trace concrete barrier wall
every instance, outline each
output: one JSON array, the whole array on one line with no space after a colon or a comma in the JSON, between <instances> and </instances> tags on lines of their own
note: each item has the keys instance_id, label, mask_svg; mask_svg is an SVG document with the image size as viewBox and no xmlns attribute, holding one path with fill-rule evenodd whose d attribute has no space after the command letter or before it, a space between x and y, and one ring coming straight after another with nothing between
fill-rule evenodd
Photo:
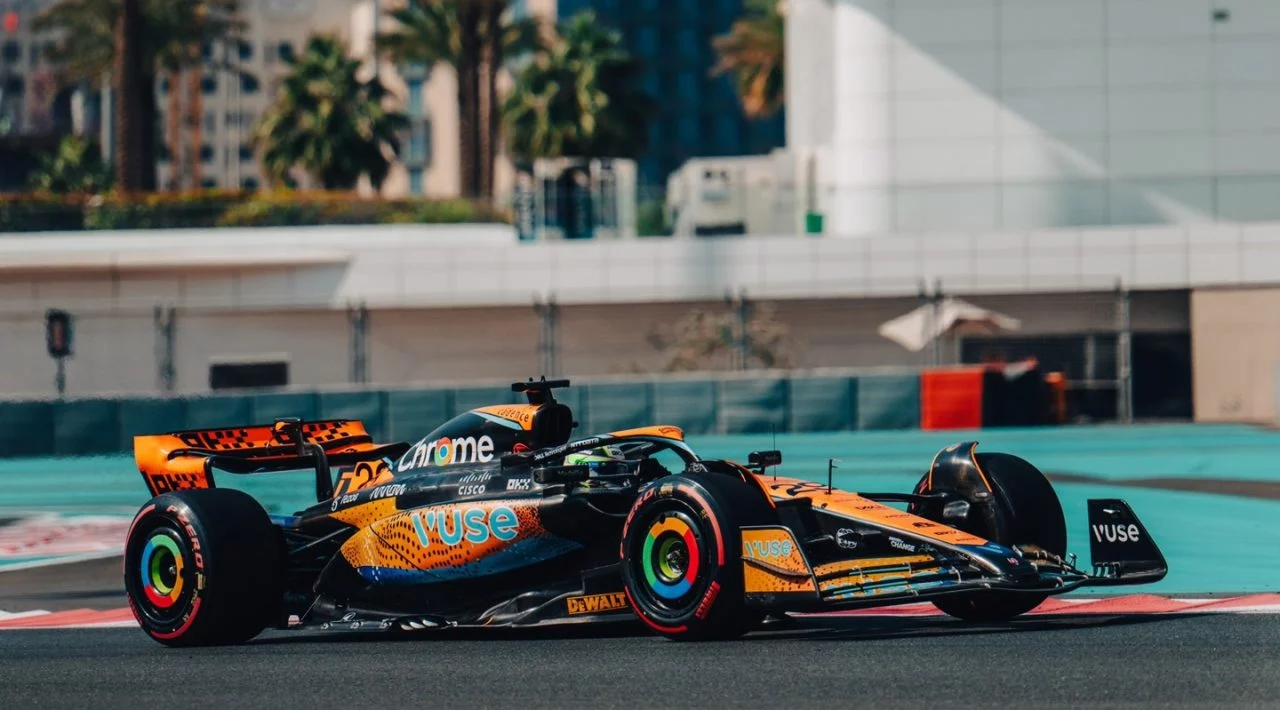
<instances>
[{"instance_id":1,"label":"concrete barrier wall","mask_svg":"<svg viewBox=\"0 0 1280 710\"><path fill-rule=\"evenodd\" d=\"M374 389L363 391L323 391L153 398L106 398L0 402L0 457L63 456L132 452L132 436L181 430L271 423L277 417L294 416L306 419L349 418L362 420L376 438L384 440L416 440L451 416L478 406L522 401L523 396L502 385L446 389ZM691 435L909 429L919 426L920 398L919 375L910 372L885 374L741 377L604 382L575 385L557 396L575 410L580 432L598 432L660 423L681 426Z\"/></svg>"},{"instance_id":2,"label":"concrete barrier wall","mask_svg":"<svg viewBox=\"0 0 1280 710\"><path fill-rule=\"evenodd\" d=\"M367 329L368 383L389 388L459 385L509 372L516 377L545 372L540 356L540 321L531 306L496 308L371 309ZM283 361L289 364L289 385L310 390L344 385L351 380L351 326L345 312L331 310L221 311L217 312L178 310L174 322L174 393L187 396L210 391L209 366L216 361ZM794 369L887 367L916 368L929 364L930 351L911 352L877 333L878 325L920 306L919 298L784 300L759 304L774 309L774 321L787 330L781 350ZM652 346L648 334L677 322L694 310L724 312L724 301L564 306L559 312L557 342L558 370L575 378L661 373L668 354ZM158 340L150 308L142 311L106 313L74 311L76 352L67 366L67 394L76 398L160 394ZM1111 292L974 297L971 302L1021 320L1018 338L1108 331L1114 329L1117 297ZM0 399L45 397L54 392L55 365L45 352L43 311L19 316L0 315ZM1186 332L1189 328L1186 292L1135 292L1131 317L1135 332ZM945 341L941 355L944 362L955 360L956 344ZM706 365L708 371L728 366L728 354Z\"/></svg>"}]
</instances>

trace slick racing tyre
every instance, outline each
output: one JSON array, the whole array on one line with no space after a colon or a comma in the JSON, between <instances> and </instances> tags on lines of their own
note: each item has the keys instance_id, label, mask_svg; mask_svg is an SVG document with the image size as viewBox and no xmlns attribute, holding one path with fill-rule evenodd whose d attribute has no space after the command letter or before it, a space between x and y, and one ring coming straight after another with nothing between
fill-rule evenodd
<instances>
[{"instance_id":1,"label":"slick racing tyre","mask_svg":"<svg viewBox=\"0 0 1280 710\"><path fill-rule=\"evenodd\" d=\"M128 534L124 558L124 580L131 611L143 630L160 643L171 646L200 646L244 643L275 622L282 596L283 564L282 544L264 509L246 493L228 489L199 489L166 493L152 499L135 517Z\"/></svg>"},{"instance_id":2,"label":"slick racing tyre","mask_svg":"<svg viewBox=\"0 0 1280 710\"><path fill-rule=\"evenodd\" d=\"M707 640L735 638L752 629L760 616L744 607L741 526L776 524L776 516L759 489L725 474L708 474L698 476L680 475L666 476L647 485L631 508L623 530L620 554L624 590L634 611L651 629L674 640Z\"/></svg>"},{"instance_id":3,"label":"slick racing tyre","mask_svg":"<svg viewBox=\"0 0 1280 710\"><path fill-rule=\"evenodd\" d=\"M1060 557L1066 556L1067 532L1063 509L1052 485L1040 470L1022 458L1002 453L976 453L975 461L994 488L994 520L987 520L981 515L970 515L966 523L956 526L968 532L1005 545L1033 545ZM940 597L933 602L938 609L951 616L970 621L993 622L1008 620L1030 611L1041 604L1050 595L999 591L980 592Z\"/></svg>"}]
</instances>

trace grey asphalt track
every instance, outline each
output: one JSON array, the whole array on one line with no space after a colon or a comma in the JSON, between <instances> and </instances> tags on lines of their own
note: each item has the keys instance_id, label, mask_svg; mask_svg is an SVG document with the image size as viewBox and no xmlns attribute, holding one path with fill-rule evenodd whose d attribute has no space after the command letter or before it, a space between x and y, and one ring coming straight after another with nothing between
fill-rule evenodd
<instances>
[{"instance_id":1,"label":"grey asphalt track","mask_svg":"<svg viewBox=\"0 0 1280 710\"><path fill-rule=\"evenodd\" d=\"M494 630L405 635L272 632L242 647L189 650L164 649L135 629L0 631L0 707L210 707L669 708L956 707L1075 708L1082 707L1165 708L1280 707L1280 615L1087 616L1028 619L1008 625L976 625L940 618L806 620L729 643L677 644L634 629L519 632Z\"/></svg>"},{"instance_id":2,"label":"grey asphalt track","mask_svg":"<svg viewBox=\"0 0 1280 710\"><path fill-rule=\"evenodd\" d=\"M53 611L81 608L104 609L121 608L128 605L123 583L122 558L117 556L88 561L11 571L0 572L0 611L20 612L38 609Z\"/></svg>"}]
</instances>

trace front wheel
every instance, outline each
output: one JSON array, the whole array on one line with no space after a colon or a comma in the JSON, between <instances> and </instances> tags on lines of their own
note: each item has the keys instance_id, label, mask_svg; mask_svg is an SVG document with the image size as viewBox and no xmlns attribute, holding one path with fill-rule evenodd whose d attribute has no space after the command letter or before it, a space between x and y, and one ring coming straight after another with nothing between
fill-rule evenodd
<instances>
[{"instance_id":1,"label":"front wheel","mask_svg":"<svg viewBox=\"0 0 1280 710\"><path fill-rule=\"evenodd\" d=\"M1004 545L1036 546L1059 557L1066 556L1067 533L1063 509L1051 483L1040 470L1024 459L1004 453L978 453L974 460L993 487L994 515L989 518L974 514L958 528ZM1049 594L1001 591L967 593L940 597L933 602L938 609L950 616L969 621L995 622L1008 620L1033 610L1048 598Z\"/></svg>"},{"instance_id":2,"label":"front wheel","mask_svg":"<svg viewBox=\"0 0 1280 710\"><path fill-rule=\"evenodd\" d=\"M163 494L153 499L137 513L128 534L124 558L124 581L131 610L142 629L154 639L167 646L194 646L235 644L247 641L275 622L282 596L283 562L278 534L264 509L246 493L228 489L195 489Z\"/></svg>"},{"instance_id":3,"label":"front wheel","mask_svg":"<svg viewBox=\"0 0 1280 710\"><path fill-rule=\"evenodd\" d=\"M634 504L624 527L621 550L624 590L633 609L650 628L673 640L706 640L735 638L749 631L759 618L745 607L742 556L741 526L776 524L773 510L760 490L739 479L718 473L700 476L676 475L661 478L647 486Z\"/></svg>"}]
</instances>

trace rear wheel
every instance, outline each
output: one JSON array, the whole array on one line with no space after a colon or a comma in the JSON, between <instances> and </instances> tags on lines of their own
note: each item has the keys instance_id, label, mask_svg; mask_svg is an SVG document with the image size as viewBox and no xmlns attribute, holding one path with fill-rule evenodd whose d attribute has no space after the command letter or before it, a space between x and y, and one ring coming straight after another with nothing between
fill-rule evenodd
<instances>
[{"instance_id":1,"label":"rear wheel","mask_svg":"<svg viewBox=\"0 0 1280 710\"><path fill-rule=\"evenodd\" d=\"M776 524L776 517L760 490L743 481L726 475L711 474L700 476L677 475L665 477L650 484L633 505L624 528L621 550L624 588L632 608L647 625L664 636L677 640L708 640L737 638L759 623L761 616L744 607L741 526Z\"/></svg>"},{"instance_id":2,"label":"rear wheel","mask_svg":"<svg viewBox=\"0 0 1280 710\"><path fill-rule=\"evenodd\" d=\"M977 453L976 462L994 488L994 514L989 518L973 511L964 524L956 526L968 532L1005 545L1033 545L1059 556L1065 556L1067 544L1065 517L1059 500L1051 484L1041 471L1024 459L1004 453ZM966 620L990 622L1007 620L1028 612L1041 604L1050 595L1000 591L986 591L940 597L932 603L947 615ZM971 505L977 506L980 501L970 500Z\"/></svg>"},{"instance_id":3,"label":"rear wheel","mask_svg":"<svg viewBox=\"0 0 1280 710\"><path fill-rule=\"evenodd\" d=\"M151 501L136 515L127 537L124 561L124 580L130 606L141 628L154 639L168 646L190 646L235 644L247 641L275 622L282 595L282 549L277 532L264 509L253 498L242 492L228 489L198 489L162 494Z\"/></svg>"}]
</instances>

